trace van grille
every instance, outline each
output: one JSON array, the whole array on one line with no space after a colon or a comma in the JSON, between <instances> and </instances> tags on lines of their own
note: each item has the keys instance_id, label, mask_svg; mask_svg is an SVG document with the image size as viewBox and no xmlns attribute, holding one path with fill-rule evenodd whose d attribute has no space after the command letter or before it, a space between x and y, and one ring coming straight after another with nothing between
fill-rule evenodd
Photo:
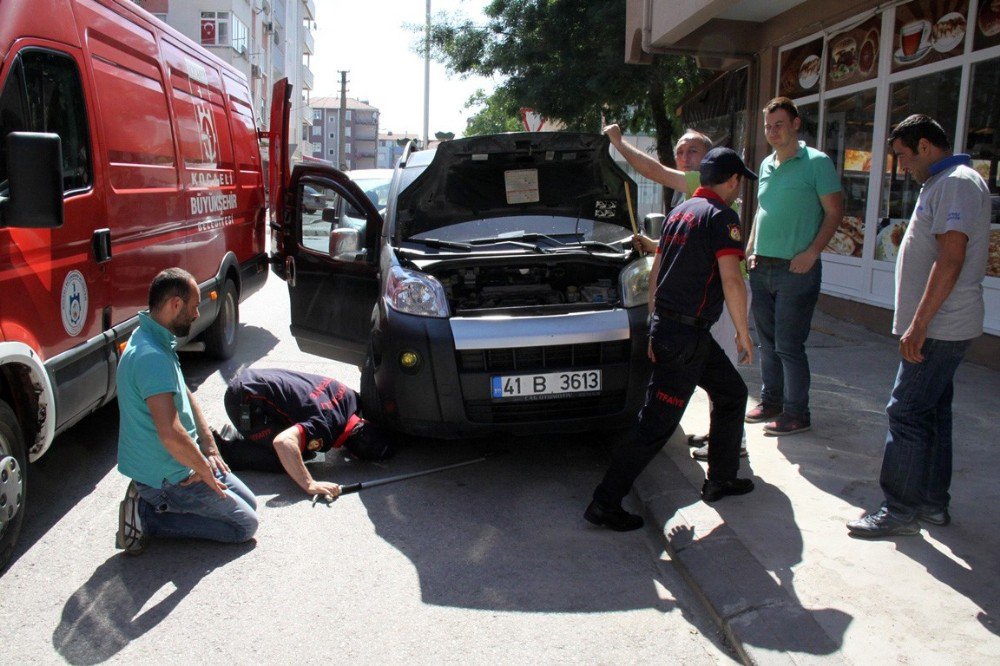
<instances>
[{"instance_id":1,"label":"van grille","mask_svg":"<svg viewBox=\"0 0 1000 666\"><path fill-rule=\"evenodd\" d=\"M582 367L590 367L627 361L631 342L627 340L550 346L506 348L475 350L459 350L457 354L460 371L469 372L533 371L554 369L558 370Z\"/></svg>"},{"instance_id":2,"label":"van grille","mask_svg":"<svg viewBox=\"0 0 1000 666\"><path fill-rule=\"evenodd\" d=\"M552 399L505 403L499 403L491 401L465 401L466 414L470 421L482 423L515 423L582 419L618 413L624 408L626 395L623 390L590 397L574 397L570 399Z\"/></svg>"}]
</instances>

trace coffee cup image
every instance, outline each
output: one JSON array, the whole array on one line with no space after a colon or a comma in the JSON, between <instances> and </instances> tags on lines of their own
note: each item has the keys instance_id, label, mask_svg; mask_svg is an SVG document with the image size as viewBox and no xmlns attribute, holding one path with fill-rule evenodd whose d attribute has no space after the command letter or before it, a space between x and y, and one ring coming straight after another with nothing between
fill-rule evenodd
<instances>
[{"instance_id":1,"label":"coffee cup image","mask_svg":"<svg viewBox=\"0 0 1000 666\"><path fill-rule=\"evenodd\" d=\"M905 57L910 57L917 53L920 49L925 48L928 44L931 26L930 22L925 20L918 20L905 24L900 30L900 46L902 53Z\"/></svg>"}]
</instances>

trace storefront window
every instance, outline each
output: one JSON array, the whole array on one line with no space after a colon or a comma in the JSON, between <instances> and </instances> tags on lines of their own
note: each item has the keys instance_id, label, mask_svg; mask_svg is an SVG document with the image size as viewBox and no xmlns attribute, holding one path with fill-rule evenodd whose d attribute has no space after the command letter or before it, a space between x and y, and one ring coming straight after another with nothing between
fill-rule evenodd
<instances>
[{"instance_id":1,"label":"storefront window","mask_svg":"<svg viewBox=\"0 0 1000 666\"><path fill-rule=\"evenodd\" d=\"M877 93L874 88L849 96L831 99L825 102L824 125L824 149L834 162L841 177L845 197L844 216L840 226L827 246L826 252L861 258L864 237L865 213L868 198L872 153L874 110Z\"/></svg>"},{"instance_id":2,"label":"storefront window","mask_svg":"<svg viewBox=\"0 0 1000 666\"><path fill-rule=\"evenodd\" d=\"M961 68L954 68L899 82L890 86L890 112L889 127L894 127L911 114L918 113L929 115L939 122L949 136L953 136L956 126L959 103ZM912 212L921 185L899 169L887 150L887 164L882 193L882 216L879 223L874 254L876 260L894 261L907 223Z\"/></svg>"},{"instance_id":3,"label":"storefront window","mask_svg":"<svg viewBox=\"0 0 1000 666\"><path fill-rule=\"evenodd\" d=\"M797 106L801 123L799 131L799 140L804 141L807 146L817 147L819 112L819 102L814 103L798 105Z\"/></svg>"},{"instance_id":4,"label":"storefront window","mask_svg":"<svg viewBox=\"0 0 1000 666\"><path fill-rule=\"evenodd\" d=\"M1000 58L977 63L973 69L972 90L965 150L973 158L973 166L983 177L990 187L992 208L990 240L990 251L986 275L1000 277L1000 175L998 165L1000 158Z\"/></svg>"}]
</instances>

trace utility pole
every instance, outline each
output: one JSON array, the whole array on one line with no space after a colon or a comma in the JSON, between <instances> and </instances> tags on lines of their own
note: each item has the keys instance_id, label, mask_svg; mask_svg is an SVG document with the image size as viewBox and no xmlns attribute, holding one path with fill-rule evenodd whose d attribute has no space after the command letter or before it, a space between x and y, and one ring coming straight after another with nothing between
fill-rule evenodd
<instances>
[{"instance_id":1,"label":"utility pole","mask_svg":"<svg viewBox=\"0 0 1000 666\"><path fill-rule=\"evenodd\" d=\"M423 140L425 149L429 144L429 99L430 53L431 6L431 0L426 0L425 54L425 61L424 104Z\"/></svg>"},{"instance_id":2,"label":"utility pole","mask_svg":"<svg viewBox=\"0 0 1000 666\"><path fill-rule=\"evenodd\" d=\"M347 70L340 70L341 83L340 90L340 102L338 128L338 169L347 171L348 167L346 156L346 139L345 135L347 103Z\"/></svg>"}]
</instances>

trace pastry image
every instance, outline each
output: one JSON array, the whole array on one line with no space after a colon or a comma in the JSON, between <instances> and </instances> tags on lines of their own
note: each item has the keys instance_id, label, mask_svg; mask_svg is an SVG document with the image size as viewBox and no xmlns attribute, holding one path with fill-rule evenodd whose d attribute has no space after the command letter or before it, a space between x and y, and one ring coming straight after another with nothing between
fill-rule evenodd
<instances>
[{"instance_id":1,"label":"pastry image","mask_svg":"<svg viewBox=\"0 0 1000 666\"><path fill-rule=\"evenodd\" d=\"M950 12L939 19L935 24L932 31L933 43L935 49L940 52L945 53L959 46L964 38L966 33L966 22L964 16L957 12Z\"/></svg>"},{"instance_id":2,"label":"pastry image","mask_svg":"<svg viewBox=\"0 0 1000 666\"><path fill-rule=\"evenodd\" d=\"M814 55L806 57L799 69L798 79L800 87L805 90L813 88L818 81L820 70L820 60L818 56Z\"/></svg>"},{"instance_id":3,"label":"pastry image","mask_svg":"<svg viewBox=\"0 0 1000 666\"><path fill-rule=\"evenodd\" d=\"M1000 33L1000 0L981 0L978 21L978 25L981 32L984 36L990 37Z\"/></svg>"}]
</instances>

